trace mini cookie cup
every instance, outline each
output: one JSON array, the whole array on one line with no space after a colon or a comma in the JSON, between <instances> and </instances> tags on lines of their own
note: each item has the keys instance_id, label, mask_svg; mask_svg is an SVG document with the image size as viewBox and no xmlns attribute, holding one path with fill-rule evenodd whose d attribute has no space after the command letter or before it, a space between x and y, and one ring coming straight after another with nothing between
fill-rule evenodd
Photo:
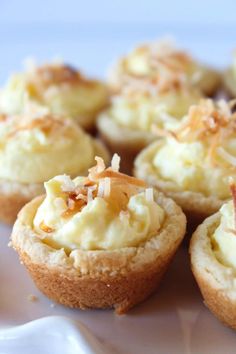
<instances>
[{"instance_id":1,"label":"mini cookie cup","mask_svg":"<svg viewBox=\"0 0 236 354\"><path fill-rule=\"evenodd\" d=\"M85 309L90 308L114 308L117 314L126 313L130 308L144 300L155 291L163 275L167 269L184 236L186 227L186 219L181 209L171 200L155 192L155 199L165 211L166 216L160 232L147 241L136 247L128 247L112 250L88 250L76 249L66 254L64 249L54 249L43 242L31 226L36 211L44 197L37 197L24 207L19 214L12 232L12 244L39 289L52 300L69 307Z\"/></svg>"},{"instance_id":2,"label":"mini cookie cup","mask_svg":"<svg viewBox=\"0 0 236 354\"><path fill-rule=\"evenodd\" d=\"M139 154L136 159L134 165L134 175L138 178L143 179L148 184L155 188L174 200L179 205L180 205L186 215L189 222L190 230L192 230L207 217L217 212L220 208L227 200L222 200L215 196L206 196L200 192L190 191L179 191L175 182L164 180L161 175L157 173L156 169L152 165L152 161L157 151L163 144L163 140L161 139L152 143Z\"/></svg>"}]
</instances>

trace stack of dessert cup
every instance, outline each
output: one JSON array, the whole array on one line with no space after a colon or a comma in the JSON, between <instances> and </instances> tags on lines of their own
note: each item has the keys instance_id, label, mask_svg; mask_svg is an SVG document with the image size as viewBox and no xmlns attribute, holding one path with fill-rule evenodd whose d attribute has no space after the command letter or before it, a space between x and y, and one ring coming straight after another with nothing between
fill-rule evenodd
<instances>
[{"instance_id":1,"label":"stack of dessert cup","mask_svg":"<svg viewBox=\"0 0 236 354\"><path fill-rule=\"evenodd\" d=\"M21 210L14 225L11 238L13 245L37 286L46 296L63 305L81 308L114 308L117 314L123 314L155 291L183 239L186 229L186 215L189 225L199 225L192 238L190 249L192 268L206 303L215 315L228 325L236 329L235 270L234 250L236 246L236 115L234 111L234 101L212 100L219 88L226 87L233 97L233 66L223 75L199 63L183 51L166 42L160 42L142 45L116 63L110 73L107 85L85 79L76 70L62 64L46 65L12 77L2 91L0 99L2 139L3 143L1 158L5 167L0 171L3 185L1 197L6 209L0 213L1 220L12 222L21 206L29 201ZM99 136L114 155L108 168L109 153L101 142L87 135L81 128L93 132L96 124ZM232 81L227 87L229 75ZM95 157L96 165L91 168ZM45 194L41 196L44 184ZM123 173L129 171L133 176Z\"/></svg>"}]
</instances>

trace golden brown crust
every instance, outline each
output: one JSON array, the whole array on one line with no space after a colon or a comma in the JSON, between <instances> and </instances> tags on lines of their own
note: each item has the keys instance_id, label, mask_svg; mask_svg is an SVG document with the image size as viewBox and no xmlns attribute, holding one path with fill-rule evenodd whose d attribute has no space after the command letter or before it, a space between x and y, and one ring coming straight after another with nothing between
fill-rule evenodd
<instances>
[{"instance_id":1,"label":"golden brown crust","mask_svg":"<svg viewBox=\"0 0 236 354\"><path fill-rule=\"evenodd\" d=\"M216 95L217 91L218 91L222 84L222 78L220 73L216 70L206 67L205 67L203 76L197 85L197 86L202 93L206 96L208 97L212 97Z\"/></svg>"},{"instance_id":2,"label":"golden brown crust","mask_svg":"<svg viewBox=\"0 0 236 354\"><path fill-rule=\"evenodd\" d=\"M38 195L42 194L44 191L43 183L32 184L30 185L14 182L5 181L0 179L0 206L1 204L0 213L0 221L9 224L13 224L17 217L18 212L20 211L23 206L31 200Z\"/></svg>"},{"instance_id":3,"label":"golden brown crust","mask_svg":"<svg viewBox=\"0 0 236 354\"><path fill-rule=\"evenodd\" d=\"M186 224L186 219L180 208L171 200L156 192L155 197L158 202L166 211L166 218L161 232L138 247L128 247L120 249L107 251L101 250L94 251L74 250L67 256L63 249L55 250L43 243L29 226L35 211L43 197L36 198L24 207L19 215L12 232L12 243L39 289L49 297L58 302L70 307L89 308L105 308L114 307L119 314L124 313L130 308L143 300L155 290L182 240L185 232Z\"/></svg>"},{"instance_id":4,"label":"golden brown crust","mask_svg":"<svg viewBox=\"0 0 236 354\"><path fill-rule=\"evenodd\" d=\"M221 264L216 258L211 245L211 241L210 237L220 222L220 213L218 212L205 220L204 223L199 226L193 235L191 240L190 247L191 264L193 273L199 286L204 299L205 303L217 318L225 324L235 329L236 329L236 281L235 274L232 269Z\"/></svg>"},{"instance_id":5,"label":"golden brown crust","mask_svg":"<svg viewBox=\"0 0 236 354\"><path fill-rule=\"evenodd\" d=\"M181 206L183 210L190 219L195 220L195 224L202 221L208 216L218 211L223 204L227 200L221 200L215 196L205 196L201 193L189 191L180 191L176 190L176 184L171 181L167 181L163 180L161 176L157 172L153 166L152 163L153 158L158 148L162 143L162 141L158 141L153 143L141 152L136 159L134 165L134 175L139 178L144 180L150 185L156 188L164 193L169 197L175 200L177 204Z\"/></svg>"},{"instance_id":6,"label":"golden brown crust","mask_svg":"<svg viewBox=\"0 0 236 354\"><path fill-rule=\"evenodd\" d=\"M139 152L157 137L152 133L129 129L118 124L111 119L105 114L103 114L98 118L97 125L100 135L102 139L109 148L112 153L118 153L121 158L121 171L130 174L133 168L133 162L135 158Z\"/></svg>"},{"instance_id":7,"label":"golden brown crust","mask_svg":"<svg viewBox=\"0 0 236 354\"><path fill-rule=\"evenodd\" d=\"M170 253L165 260L165 262L159 262L154 266L142 271L135 271L125 276L103 277L99 279L94 279L87 277L80 278L76 277L69 277L66 273L56 269L49 269L44 265L37 265L33 263L26 254L21 254L21 259L27 268L36 285L46 296L59 303L74 308L79 308L83 309L90 308L107 308L114 307L117 314L123 314L136 304L141 302L155 291L174 254Z\"/></svg>"},{"instance_id":8,"label":"golden brown crust","mask_svg":"<svg viewBox=\"0 0 236 354\"><path fill-rule=\"evenodd\" d=\"M230 98L235 98L236 96L236 81L232 72L232 69L229 69L225 71L223 75L223 87Z\"/></svg>"}]
</instances>

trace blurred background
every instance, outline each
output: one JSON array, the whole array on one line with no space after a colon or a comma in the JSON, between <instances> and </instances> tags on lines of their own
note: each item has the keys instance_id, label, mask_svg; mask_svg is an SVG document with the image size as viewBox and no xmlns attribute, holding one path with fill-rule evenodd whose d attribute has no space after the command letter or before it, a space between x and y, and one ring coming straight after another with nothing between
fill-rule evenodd
<instances>
[{"instance_id":1,"label":"blurred background","mask_svg":"<svg viewBox=\"0 0 236 354\"><path fill-rule=\"evenodd\" d=\"M230 62L232 50L236 47L236 0L219 1L215 0L200 0L196 1L186 0L171 1L159 0L85 0L69 0L65 1L53 0L34 1L30 0L0 0L0 83L2 84L10 72L21 69L23 60L27 57L33 57L40 61L44 61L58 57L79 66L87 73L100 77L104 77L108 66L118 56L124 53L138 42L158 38L162 36L173 36L179 45L187 48L197 57L218 67L224 67Z\"/></svg>"}]
</instances>

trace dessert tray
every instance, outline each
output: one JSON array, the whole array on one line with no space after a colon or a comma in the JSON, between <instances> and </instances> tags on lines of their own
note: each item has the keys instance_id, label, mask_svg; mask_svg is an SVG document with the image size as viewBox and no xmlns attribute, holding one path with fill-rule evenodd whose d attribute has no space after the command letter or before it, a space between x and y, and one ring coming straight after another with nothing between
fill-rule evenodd
<instances>
[{"instance_id":1,"label":"dessert tray","mask_svg":"<svg viewBox=\"0 0 236 354\"><path fill-rule=\"evenodd\" d=\"M24 268L19 262L16 252L8 246L11 228L1 224L0 232L0 354L47 354L51 353L64 354L152 354L156 353L181 354L214 354L226 352L231 353L235 352L236 338L234 331L223 326L208 310L204 305L199 291L191 273L187 248L184 244L179 250L158 291L150 298L130 311L127 315L119 316L114 314L113 310L81 310L69 309L54 303L48 299L37 290Z\"/></svg>"}]
</instances>

